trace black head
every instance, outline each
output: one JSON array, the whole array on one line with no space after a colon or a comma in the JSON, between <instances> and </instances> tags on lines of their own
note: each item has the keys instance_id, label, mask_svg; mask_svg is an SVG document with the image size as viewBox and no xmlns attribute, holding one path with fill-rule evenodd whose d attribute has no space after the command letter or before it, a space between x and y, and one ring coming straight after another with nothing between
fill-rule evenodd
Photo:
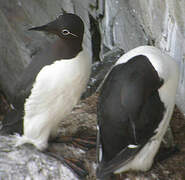
<instances>
[{"instance_id":1,"label":"black head","mask_svg":"<svg viewBox=\"0 0 185 180\"><path fill-rule=\"evenodd\" d=\"M82 41L83 39L84 30L84 26L83 22L80 17L74 14L68 13L61 15L55 20L45 25L32 28L28 29L31 30L40 31L44 31L58 35L61 38L66 40L70 39L69 40L73 39L75 40Z\"/></svg>"}]
</instances>

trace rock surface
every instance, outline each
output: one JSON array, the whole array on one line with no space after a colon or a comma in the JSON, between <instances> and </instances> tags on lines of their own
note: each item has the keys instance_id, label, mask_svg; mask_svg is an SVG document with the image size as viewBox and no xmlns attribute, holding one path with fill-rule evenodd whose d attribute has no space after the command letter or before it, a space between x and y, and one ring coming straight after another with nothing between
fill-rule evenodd
<instances>
[{"instance_id":1,"label":"rock surface","mask_svg":"<svg viewBox=\"0 0 185 180\"><path fill-rule=\"evenodd\" d=\"M15 148L13 145L14 139L15 138L11 137L0 136L1 141L0 146L0 179L3 180L29 180L33 179L38 180L47 180L52 179L59 180L63 179L64 180L78 180L77 176L66 166L61 163L61 162L38 151L32 146L24 146L24 148Z\"/></svg>"}]
</instances>

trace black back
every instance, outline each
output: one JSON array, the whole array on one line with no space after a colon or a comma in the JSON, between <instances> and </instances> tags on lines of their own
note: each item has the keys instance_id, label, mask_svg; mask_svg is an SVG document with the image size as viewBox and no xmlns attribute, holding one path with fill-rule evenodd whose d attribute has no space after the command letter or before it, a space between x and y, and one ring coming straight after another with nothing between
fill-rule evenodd
<instances>
[{"instance_id":1,"label":"black back","mask_svg":"<svg viewBox=\"0 0 185 180\"><path fill-rule=\"evenodd\" d=\"M137 153L146 143L154 134L155 128L156 130L163 117L165 109L164 105L161 101L159 95L158 90L161 86L163 84L154 68L146 56L139 55L131 59L126 63L120 64L114 67L108 76L103 86L99 97L97 110L98 112L98 124L100 128L100 142L102 146L103 154L103 158L100 164L99 169L99 175L101 172L106 173L106 170L104 171L109 165L111 161L118 164L120 164L115 161L125 162L133 155ZM138 148L131 150L126 151L127 146L131 144L134 145L138 145ZM114 159L117 155L122 153L123 150L125 150L122 155L121 154L118 160ZM124 159L120 159L121 156Z\"/></svg>"}]
</instances>

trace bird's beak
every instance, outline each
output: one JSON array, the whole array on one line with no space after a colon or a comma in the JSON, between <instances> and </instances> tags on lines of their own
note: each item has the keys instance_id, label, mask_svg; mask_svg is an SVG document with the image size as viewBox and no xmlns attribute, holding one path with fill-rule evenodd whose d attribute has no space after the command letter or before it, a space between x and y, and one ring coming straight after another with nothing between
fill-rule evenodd
<instances>
[{"instance_id":1,"label":"bird's beak","mask_svg":"<svg viewBox=\"0 0 185 180\"><path fill-rule=\"evenodd\" d=\"M45 25L34 27L28 29L28 30L41 31L51 32L55 32L57 28L57 20L55 20Z\"/></svg>"}]
</instances>

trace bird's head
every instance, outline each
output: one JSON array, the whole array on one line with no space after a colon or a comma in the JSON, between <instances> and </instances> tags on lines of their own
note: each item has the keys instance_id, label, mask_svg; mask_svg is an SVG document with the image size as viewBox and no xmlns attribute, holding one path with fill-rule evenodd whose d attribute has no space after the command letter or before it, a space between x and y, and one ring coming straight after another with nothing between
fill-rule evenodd
<instances>
[{"instance_id":1,"label":"bird's head","mask_svg":"<svg viewBox=\"0 0 185 180\"><path fill-rule=\"evenodd\" d=\"M84 30L84 26L83 22L80 17L74 14L69 13L65 13L65 14L58 16L56 20L53 21L48 23L48 24L36 27L34 27L27 30L43 31L54 34L58 35L61 38L65 40L78 40L82 41L83 39Z\"/></svg>"}]
</instances>

